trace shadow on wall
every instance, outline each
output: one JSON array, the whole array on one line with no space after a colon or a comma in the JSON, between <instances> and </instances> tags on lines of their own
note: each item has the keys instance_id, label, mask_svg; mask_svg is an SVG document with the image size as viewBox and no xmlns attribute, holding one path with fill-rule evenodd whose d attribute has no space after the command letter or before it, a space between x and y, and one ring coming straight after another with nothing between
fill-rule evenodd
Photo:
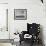
<instances>
[{"instance_id":1,"label":"shadow on wall","mask_svg":"<svg viewBox=\"0 0 46 46\"><path fill-rule=\"evenodd\" d=\"M44 43L43 31L43 27L44 26L40 25L40 38L42 41L42 45L45 46Z\"/></svg>"}]
</instances>

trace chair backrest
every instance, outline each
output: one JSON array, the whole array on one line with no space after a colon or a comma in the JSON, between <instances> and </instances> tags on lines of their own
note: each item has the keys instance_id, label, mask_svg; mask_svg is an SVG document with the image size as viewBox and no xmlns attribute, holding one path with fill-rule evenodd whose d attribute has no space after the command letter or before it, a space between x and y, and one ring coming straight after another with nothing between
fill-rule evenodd
<instances>
[{"instance_id":1,"label":"chair backrest","mask_svg":"<svg viewBox=\"0 0 46 46\"><path fill-rule=\"evenodd\" d=\"M28 33L32 35L32 34L36 35L39 34L40 30L40 24L33 23L31 24L27 23L27 27Z\"/></svg>"}]
</instances>

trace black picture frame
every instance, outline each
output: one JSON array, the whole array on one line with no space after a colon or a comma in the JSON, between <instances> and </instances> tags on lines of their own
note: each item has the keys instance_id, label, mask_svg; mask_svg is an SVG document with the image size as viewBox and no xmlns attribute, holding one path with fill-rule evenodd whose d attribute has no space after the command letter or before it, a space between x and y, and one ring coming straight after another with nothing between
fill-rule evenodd
<instances>
[{"instance_id":1,"label":"black picture frame","mask_svg":"<svg viewBox=\"0 0 46 46\"><path fill-rule=\"evenodd\" d=\"M14 20L27 20L27 9L14 9Z\"/></svg>"}]
</instances>

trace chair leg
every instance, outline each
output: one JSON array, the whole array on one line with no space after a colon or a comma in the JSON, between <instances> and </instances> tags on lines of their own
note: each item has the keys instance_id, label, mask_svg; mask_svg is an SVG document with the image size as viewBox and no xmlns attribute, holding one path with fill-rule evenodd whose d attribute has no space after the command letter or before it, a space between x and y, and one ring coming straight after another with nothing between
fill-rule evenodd
<instances>
[{"instance_id":1,"label":"chair leg","mask_svg":"<svg viewBox=\"0 0 46 46\"><path fill-rule=\"evenodd\" d=\"M34 42L32 38L31 43L31 45L29 46L33 46Z\"/></svg>"},{"instance_id":2,"label":"chair leg","mask_svg":"<svg viewBox=\"0 0 46 46\"><path fill-rule=\"evenodd\" d=\"M21 46L21 42L20 40L20 44Z\"/></svg>"}]
</instances>

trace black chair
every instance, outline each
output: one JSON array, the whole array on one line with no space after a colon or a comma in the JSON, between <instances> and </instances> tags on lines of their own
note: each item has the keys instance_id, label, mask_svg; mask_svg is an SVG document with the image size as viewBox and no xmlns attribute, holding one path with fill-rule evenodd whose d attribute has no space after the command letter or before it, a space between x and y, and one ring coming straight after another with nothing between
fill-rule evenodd
<instances>
[{"instance_id":1,"label":"black chair","mask_svg":"<svg viewBox=\"0 0 46 46\"><path fill-rule=\"evenodd\" d=\"M18 35L20 36L20 45L22 41L25 41L24 35L26 34L33 35L31 36L33 37L28 40L31 41L32 46L34 42L38 42L39 44L39 38L40 28L40 24L33 23L31 24L27 23L27 31L22 31L22 34ZM28 39L27 37L26 41Z\"/></svg>"}]
</instances>

